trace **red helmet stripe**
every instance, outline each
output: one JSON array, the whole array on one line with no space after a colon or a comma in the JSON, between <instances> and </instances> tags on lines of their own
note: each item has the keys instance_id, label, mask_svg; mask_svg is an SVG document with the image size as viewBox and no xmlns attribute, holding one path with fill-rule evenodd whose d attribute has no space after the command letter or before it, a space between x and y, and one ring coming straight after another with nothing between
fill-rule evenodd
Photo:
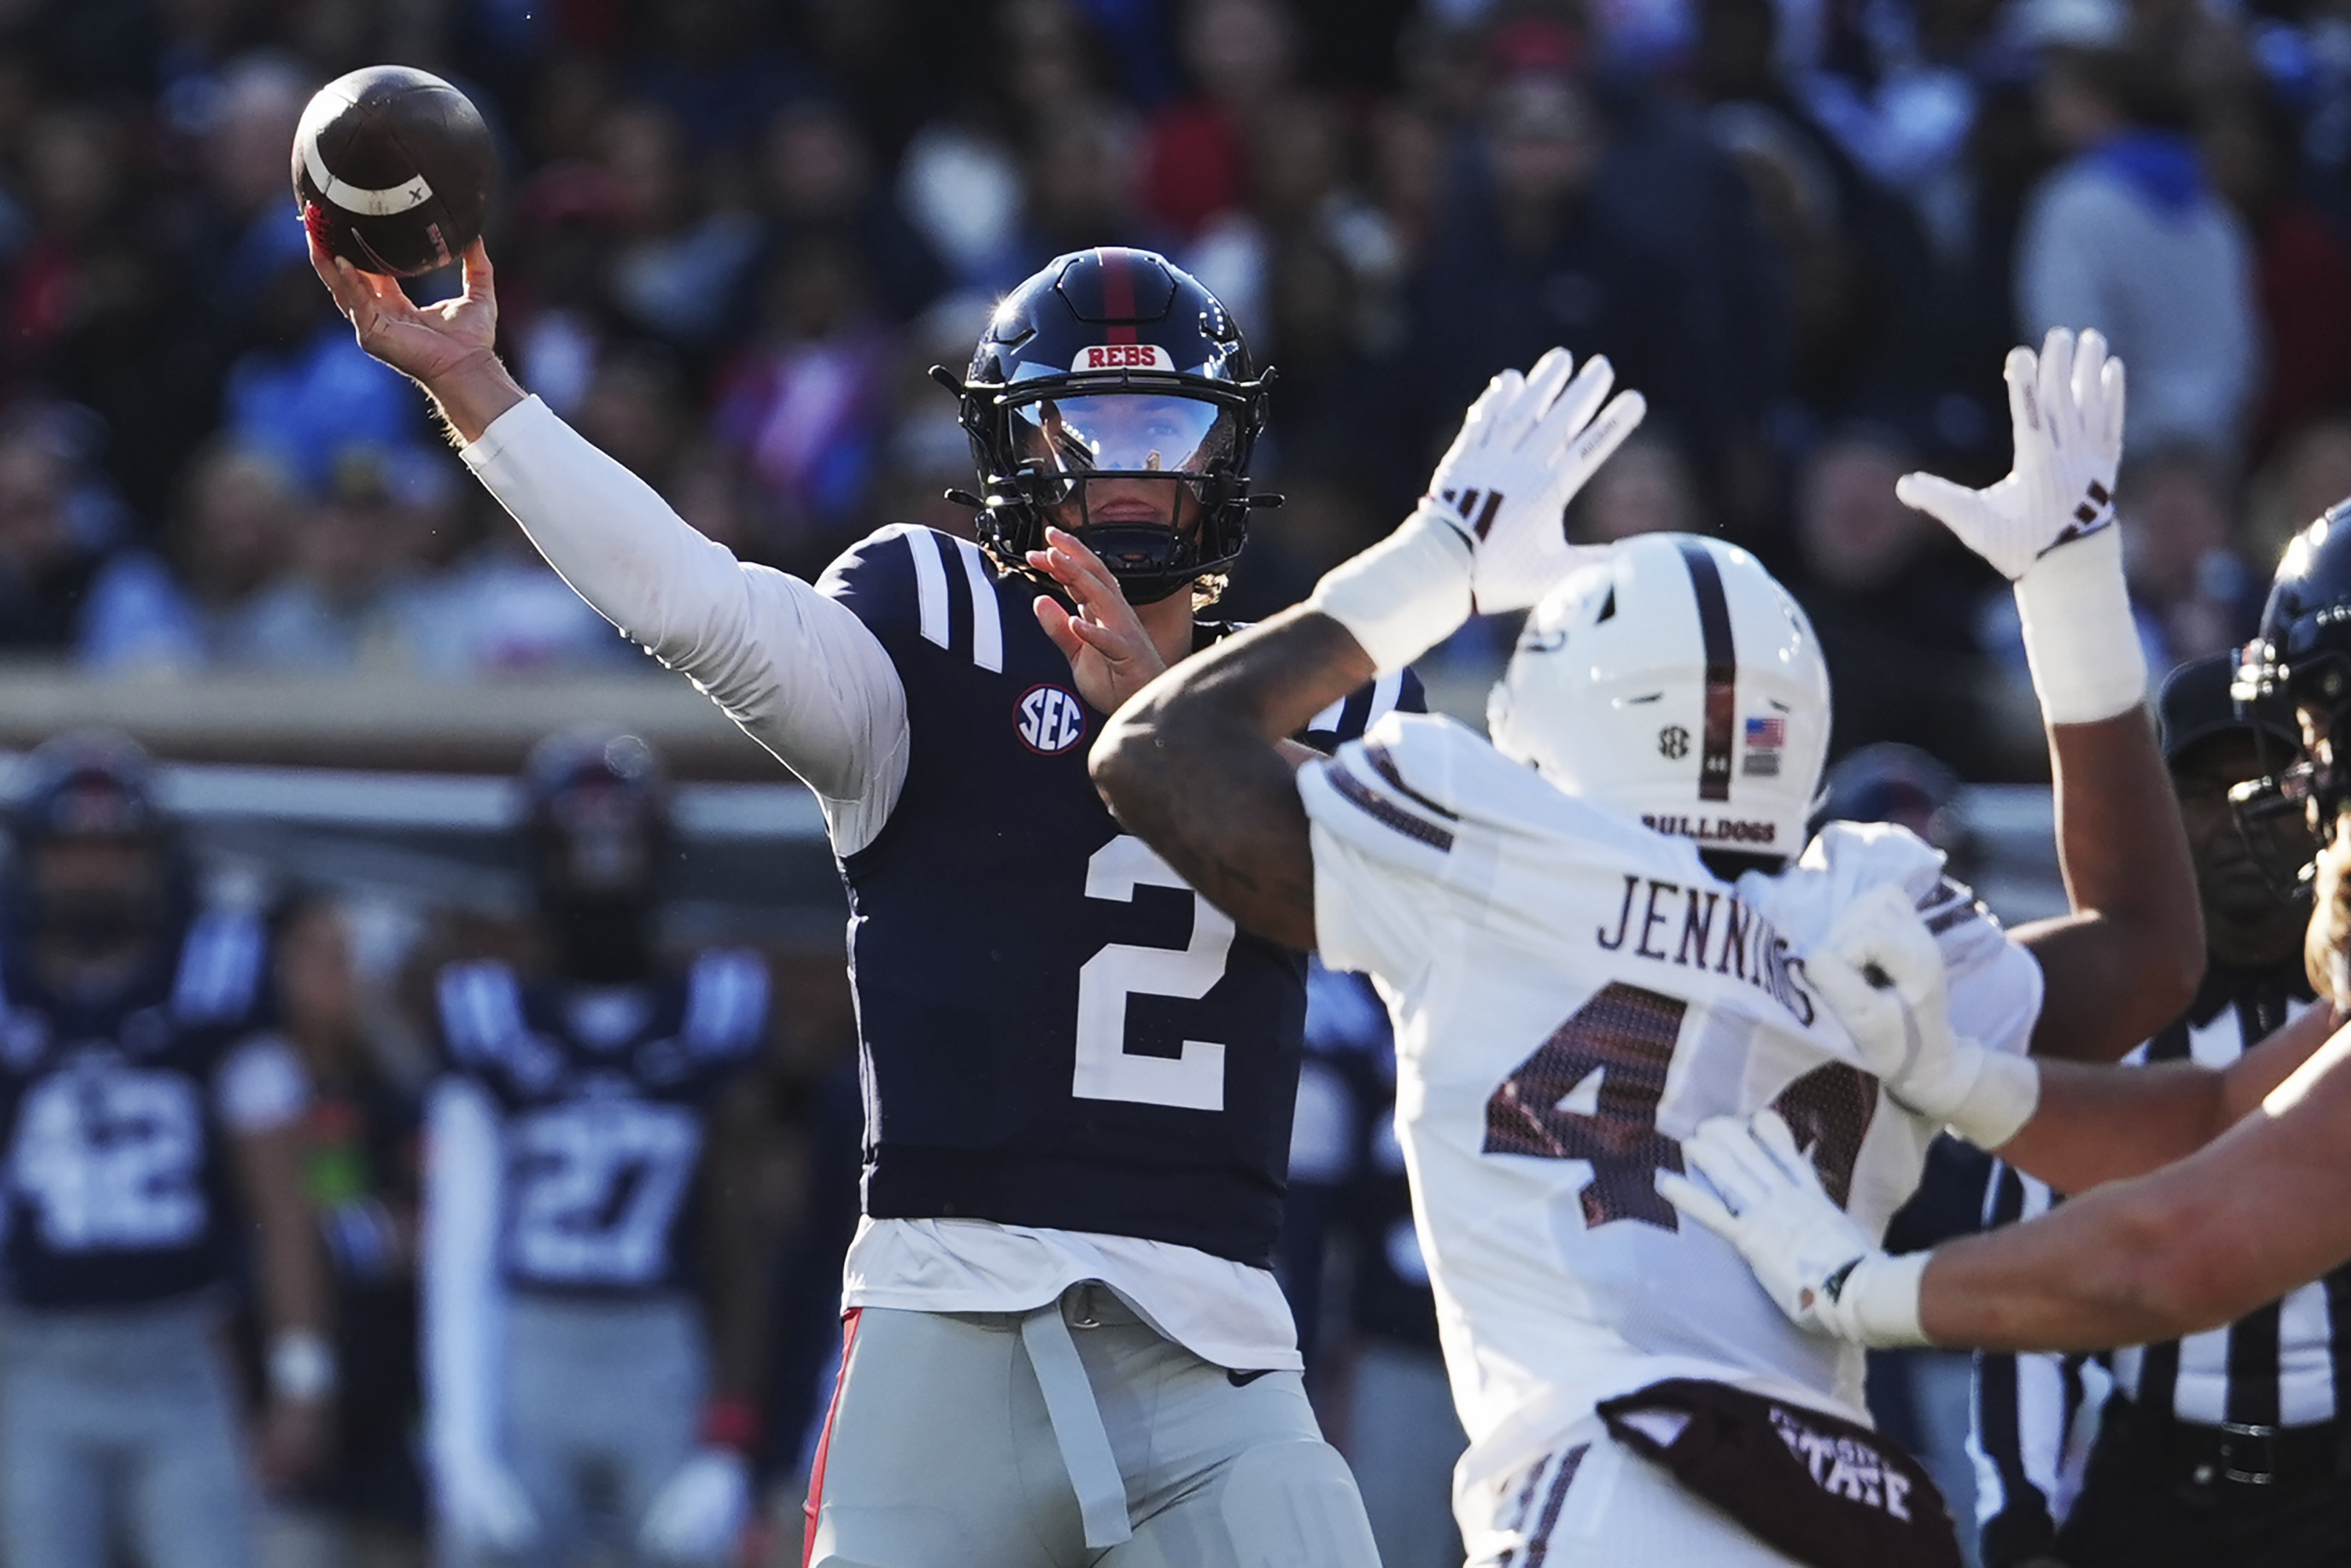
<instances>
[{"instance_id":1,"label":"red helmet stripe","mask_svg":"<svg viewBox=\"0 0 2351 1568\"><path fill-rule=\"evenodd\" d=\"M1125 250L1104 247L1097 251L1102 269L1104 315L1114 322L1123 318L1130 322L1135 312L1134 290L1130 253ZM1112 324L1107 329L1107 340L1113 344L1132 344L1138 341L1136 328L1131 324Z\"/></svg>"}]
</instances>

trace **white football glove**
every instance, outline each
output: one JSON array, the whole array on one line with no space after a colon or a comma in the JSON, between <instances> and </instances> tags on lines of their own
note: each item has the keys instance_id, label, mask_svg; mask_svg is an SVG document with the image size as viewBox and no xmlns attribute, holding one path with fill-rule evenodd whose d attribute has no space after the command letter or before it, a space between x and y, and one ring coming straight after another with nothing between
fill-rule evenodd
<instances>
[{"instance_id":1,"label":"white football glove","mask_svg":"<svg viewBox=\"0 0 2351 1568\"><path fill-rule=\"evenodd\" d=\"M639 1551L653 1563L695 1568L728 1562L749 1520L753 1497L748 1460L736 1448L714 1444L701 1447L688 1458L653 1496L639 1532Z\"/></svg>"},{"instance_id":2,"label":"white football glove","mask_svg":"<svg viewBox=\"0 0 2351 1568\"><path fill-rule=\"evenodd\" d=\"M462 1552L508 1556L526 1552L537 1543L541 1532L540 1521L521 1483L503 1464L485 1455L444 1461L435 1467L435 1500L443 1530Z\"/></svg>"},{"instance_id":3,"label":"white football glove","mask_svg":"<svg viewBox=\"0 0 2351 1568\"><path fill-rule=\"evenodd\" d=\"M1816 1174L1779 1114L1766 1108L1750 1120L1711 1117L1681 1144L1685 1162L1710 1183L1711 1193L1683 1176L1661 1170L1655 1180L1657 1191L1684 1213L1718 1233L1739 1250L1775 1304L1801 1328L1862 1344L1880 1346L1927 1343L1918 1321L1919 1283L1926 1255L1892 1259L1824 1193Z\"/></svg>"},{"instance_id":4,"label":"white football glove","mask_svg":"<svg viewBox=\"0 0 2351 1568\"><path fill-rule=\"evenodd\" d=\"M1605 357L1593 357L1577 374L1568 350L1554 347L1524 374L1509 370L1497 376L1467 413L1461 430L1437 466L1421 507L1462 532L1471 549L1474 608L1480 614L1531 607L1583 559L1602 553L1568 543L1563 513L1570 500L1642 421L1646 402L1638 392L1627 392L1608 402L1614 371Z\"/></svg>"},{"instance_id":5,"label":"white football glove","mask_svg":"<svg viewBox=\"0 0 2351 1568\"><path fill-rule=\"evenodd\" d=\"M1847 904L1826 938L1804 957L1804 973L1850 1034L1865 1064L1895 1099L1917 1113L1948 1124L1958 1134L1982 1148L1994 1150L2013 1137L2037 1107L2040 1074L2028 1060L1989 1049L1954 1032L1949 1016L1945 961L1908 894L1896 884L1883 883Z\"/></svg>"},{"instance_id":6,"label":"white football glove","mask_svg":"<svg viewBox=\"0 0 2351 1568\"><path fill-rule=\"evenodd\" d=\"M2053 329L2038 357L2027 347L2011 350L2005 367L2013 425L2014 455L2011 474L1984 491L1971 491L1926 473L1907 474L1896 484L1897 497L1945 523L1966 545L2012 580L2028 660L2044 717L2051 725L2096 722L2128 712L2145 700L2147 672L2125 584L2112 497L2121 453L2125 395L2123 364L2108 356L2100 334Z\"/></svg>"},{"instance_id":7,"label":"white football glove","mask_svg":"<svg viewBox=\"0 0 2351 1568\"><path fill-rule=\"evenodd\" d=\"M2022 345L2011 350L2004 366L2015 441L2012 470L2005 478L1979 492L1922 472L1905 475L1897 483L1896 495L1906 504L1938 518L1967 546L2013 581L2045 554L2111 527L2114 517L2113 493L2121 454L2125 398L2124 369L2095 329L2075 335L2062 327L2050 330L2039 355Z\"/></svg>"},{"instance_id":8,"label":"white football glove","mask_svg":"<svg viewBox=\"0 0 2351 1568\"><path fill-rule=\"evenodd\" d=\"M1614 375L1605 359L1595 358L1578 374L1566 350L1553 349L1526 373L1508 370L1496 377L1471 407L1414 514L1388 538L1325 574L1306 604L1346 627L1381 671L1399 669L1456 631L1472 614L1531 607L1581 562L1604 553L1567 543L1563 513L1569 500L1639 423L1646 410L1640 393L1627 392L1607 401Z\"/></svg>"}]
</instances>

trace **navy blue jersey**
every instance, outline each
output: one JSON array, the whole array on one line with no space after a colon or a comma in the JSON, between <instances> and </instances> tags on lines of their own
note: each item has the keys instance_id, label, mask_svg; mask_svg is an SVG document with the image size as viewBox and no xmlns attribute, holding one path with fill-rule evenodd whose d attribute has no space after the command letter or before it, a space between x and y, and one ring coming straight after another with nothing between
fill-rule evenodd
<instances>
[{"instance_id":1,"label":"navy blue jersey","mask_svg":"<svg viewBox=\"0 0 2351 1568\"><path fill-rule=\"evenodd\" d=\"M228 1269L235 1210L217 1089L223 1069L272 1021L266 940L257 922L241 913L207 912L174 929L142 972L102 999L59 996L40 982L19 947L0 952L0 1095L7 1134L6 1291L14 1301L43 1309L127 1306L184 1294L220 1282Z\"/></svg>"},{"instance_id":2,"label":"navy blue jersey","mask_svg":"<svg viewBox=\"0 0 2351 1568\"><path fill-rule=\"evenodd\" d=\"M438 988L442 1032L452 1067L486 1088L500 1113L504 1169L498 1248L501 1273L515 1287L601 1295L682 1286L691 1277L691 1195L700 1168L710 1104L757 1057L767 1035L768 977L758 959L745 951L714 950L701 954L688 971L624 987L590 987L554 980L526 984L503 962L460 963L443 970Z\"/></svg>"},{"instance_id":3,"label":"navy blue jersey","mask_svg":"<svg viewBox=\"0 0 2351 1568\"><path fill-rule=\"evenodd\" d=\"M850 951L866 1085L865 1212L876 1218L967 1218L1170 1241L1256 1266L1269 1264L1280 1214L1304 1009L1304 958L1237 928L1110 816L1090 780L1085 758L1105 718L1080 697L1068 662L1035 621L1033 582L1003 573L973 545L926 528L882 529L834 563L819 583L872 631L895 664L905 691L910 742L904 789L881 834L842 862L851 899ZM1423 706L1410 675L1390 675L1316 718L1307 737L1328 747L1356 735L1385 707ZM1231 629L1203 622L1203 646Z\"/></svg>"}]
</instances>

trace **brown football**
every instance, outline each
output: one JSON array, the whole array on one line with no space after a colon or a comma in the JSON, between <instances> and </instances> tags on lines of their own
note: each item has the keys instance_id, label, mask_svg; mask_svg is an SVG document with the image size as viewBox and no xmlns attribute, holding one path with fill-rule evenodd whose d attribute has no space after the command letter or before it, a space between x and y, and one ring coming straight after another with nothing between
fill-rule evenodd
<instances>
[{"instance_id":1,"label":"brown football","mask_svg":"<svg viewBox=\"0 0 2351 1568\"><path fill-rule=\"evenodd\" d=\"M363 270L405 277L453 264L481 232L497 159L488 127L475 106L451 84L429 73L402 66L375 66L350 72L320 89L309 101L298 126L292 154L292 175L298 210L329 250Z\"/></svg>"}]
</instances>

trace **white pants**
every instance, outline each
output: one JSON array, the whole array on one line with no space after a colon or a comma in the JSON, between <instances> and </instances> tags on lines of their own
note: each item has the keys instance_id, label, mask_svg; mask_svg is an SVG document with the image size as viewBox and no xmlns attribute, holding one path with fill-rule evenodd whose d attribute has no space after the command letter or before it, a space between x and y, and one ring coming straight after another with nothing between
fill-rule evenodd
<instances>
[{"instance_id":1,"label":"white pants","mask_svg":"<svg viewBox=\"0 0 2351 1568\"><path fill-rule=\"evenodd\" d=\"M251 1568L250 1496L233 1391L217 1340L219 1311L211 1300L183 1300L134 1308L67 1311L10 1310L0 1326L0 1544L7 1568L105 1568L110 1539L125 1539L143 1568Z\"/></svg>"},{"instance_id":2,"label":"white pants","mask_svg":"<svg viewBox=\"0 0 2351 1568\"><path fill-rule=\"evenodd\" d=\"M1036 1313L936 1313L866 1308L852 1318L850 1345L810 1480L811 1568L1375 1568L1377 1558L1355 1486L1337 1452L1322 1440L1297 1373L1270 1372L1240 1380L1155 1333L1104 1287L1080 1284Z\"/></svg>"},{"instance_id":3,"label":"white pants","mask_svg":"<svg viewBox=\"0 0 2351 1568\"><path fill-rule=\"evenodd\" d=\"M1573 1427L1558 1448L1513 1474L1491 1497L1476 1504L1481 1518L1462 1520L1470 1568L1804 1568L1763 1542L1723 1511L1683 1488L1668 1472L1616 1443L1595 1416Z\"/></svg>"}]
</instances>

